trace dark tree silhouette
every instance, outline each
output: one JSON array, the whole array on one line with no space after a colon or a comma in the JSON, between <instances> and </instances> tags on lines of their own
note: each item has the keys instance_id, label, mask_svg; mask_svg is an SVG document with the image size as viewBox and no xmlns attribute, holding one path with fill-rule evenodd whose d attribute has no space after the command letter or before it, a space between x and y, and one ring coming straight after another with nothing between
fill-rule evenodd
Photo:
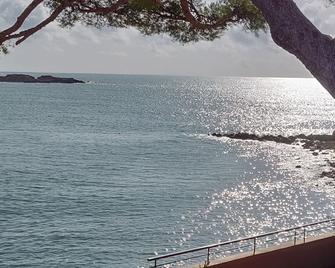
<instances>
[{"instance_id":1,"label":"dark tree silhouette","mask_svg":"<svg viewBox=\"0 0 335 268\"><path fill-rule=\"evenodd\" d=\"M148 35L165 33L171 36L174 40L186 43L202 40L213 40L219 37L228 29L234 25L243 25L245 30L255 32L269 28L274 42L281 47L296 56L335 99L335 42L331 37L320 32L302 13L293 0L219 0L215 2L209 2L202 0L31 0L26 7L11 26L0 31L0 51L8 53L8 46L18 45L56 19L64 27L70 27L78 23L100 28L108 26L116 28L135 27L143 34ZM32 27L24 28L24 24L40 5L44 5L51 10L49 16Z\"/></svg>"}]
</instances>

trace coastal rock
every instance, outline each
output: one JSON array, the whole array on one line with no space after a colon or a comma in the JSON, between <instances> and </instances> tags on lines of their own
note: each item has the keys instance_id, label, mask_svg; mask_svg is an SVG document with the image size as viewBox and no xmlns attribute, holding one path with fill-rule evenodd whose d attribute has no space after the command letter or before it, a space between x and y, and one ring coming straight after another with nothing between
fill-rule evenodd
<instances>
[{"instance_id":1,"label":"coastal rock","mask_svg":"<svg viewBox=\"0 0 335 268\"><path fill-rule=\"evenodd\" d=\"M332 161L327 160L328 165L333 168L335 168L335 162L330 162Z\"/></svg>"},{"instance_id":2,"label":"coastal rock","mask_svg":"<svg viewBox=\"0 0 335 268\"><path fill-rule=\"evenodd\" d=\"M321 151L327 149L335 149L335 135L307 135L301 134L293 136L289 136L287 137L279 135L263 135L263 136L247 133L239 132L237 133L216 133L208 134L217 137L227 137L232 139L249 140L266 141L270 141L287 144L302 143L302 147L305 149L309 149L312 151L318 150Z\"/></svg>"},{"instance_id":3,"label":"coastal rock","mask_svg":"<svg viewBox=\"0 0 335 268\"><path fill-rule=\"evenodd\" d=\"M296 137L291 136L287 137L286 137L279 135L278 136L270 135L259 136L255 134L254 134L239 132L240 133L224 134L217 133L213 133L210 135L217 137L227 137L232 139L249 140L268 141L274 141L274 142L290 144L294 143L296 141Z\"/></svg>"},{"instance_id":4,"label":"coastal rock","mask_svg":"<svg viewBox=\"0 0 335 268\"><path fill-rule=\"evenodd\" d=\"M34 77L29 75L23 74L9 74L5 76L0 76L0 82L6 82L27 83L64 83L68 84L79 83L86 83L83 81L72 78L66 78L56 77L48 75L44 75L37 78Z\"/></svg>"},{"instance_id":5,"label":"coastal rock","mask_svg":"<svg viewBox=\"0 0 335 268\"><path fill-rule=\"evenodd\" d=\"M5 76L0 76L0 82L18 82L29 83L33 83L37 80L32 76L23 74L9 74Z\"/></svg>"},{"instance_id":6,"label":"coastal rock","mask_svg":"<svg viewBox=\"0 0 335 268\"><path fill-rule=\"evenodd\" d=\"M331 178L335 178L335 170L331 170L333 171L323 171L321 174L321 178L326 177Z\"/></svg>"},{"instance_id":7,"label":"coastal rock","mask_svg":"<svg viewBox=\"0 0 335 268\"><path fill-rule=\"evenodd\" d=\"M35 80L39 83L84 83L83 81L72 78L64 78L56 77L48 75L44 75L39 77Z\"/></svg>"},{"instance_id":8,"label":"coastal rock","mask_svg":"<svg viewBox=\"0 0 335 268\"><path fill-rule=\"evenodd\" d=\"M331 135L323 134L325 135L306 135L302 134L298 135L285 137L280 135L277 136L273 135L262 135L264 136L247 133L239 132L237 133L213 133L208 135L220 138L223 137L227 137L233 139L247 140L266 141L271 141L279 143L301 145L303 149L307 149L311 151L313 156L324 155L328 155L330 151L335 151L335 136L333 132ZM332 170L323 171L319 176L322 178L326 177L334 180L325 184L335 186L335 167L335 162L325 158L326 164L319 165L322 167L330 167ZM294 167L301 170L302 165L297 163L298 164ZM300 161L300 158L295 159Z\"/></svg>"}]
</instances>

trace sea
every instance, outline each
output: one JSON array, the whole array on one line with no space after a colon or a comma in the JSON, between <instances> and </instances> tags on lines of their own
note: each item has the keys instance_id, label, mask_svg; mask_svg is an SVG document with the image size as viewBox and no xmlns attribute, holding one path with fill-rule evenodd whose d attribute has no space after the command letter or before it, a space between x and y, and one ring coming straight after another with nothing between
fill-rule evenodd
<instances>
[{"instance_id":1,"label":"sea","mask_svg":"<svg viewBox=\"0 0 335 268\"><path fill-rule=\"evenodd\" d=\"M58 74L56 75L86 80L86 84L38 84L0 83L0 267L94 267L133 268L148 267L147 258L157 255L272 231L331 218L335 215L335 187L328 179L320 177L327 161L335 160L333 153L315 155L298 145L289 145L270 142L246 141L212 137L209 133L226 133L247 132L261 135L330 134L335 130L335 101L315 79L303 78L184 77L136 75Z\"/></svg>"}]
</instances>

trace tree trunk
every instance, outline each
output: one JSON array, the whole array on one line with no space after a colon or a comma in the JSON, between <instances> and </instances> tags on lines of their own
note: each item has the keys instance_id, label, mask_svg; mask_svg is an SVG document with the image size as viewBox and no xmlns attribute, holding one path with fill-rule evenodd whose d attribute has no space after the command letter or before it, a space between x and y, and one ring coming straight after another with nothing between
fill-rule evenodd
<instances>
[{"instance_id":1,"label":"tree trunk","mask_svg":"<svg viewBox=\"0 0 335 268\"><path fill-rule=\"evenodd\" d=\"M259 8L269 25L272 37L275 43L298 58L312 74L328 91L335 99L335 42L331 37L321 33L304 15L297 6L293 0L250 0Z\"/></svg>"}]
</instances>

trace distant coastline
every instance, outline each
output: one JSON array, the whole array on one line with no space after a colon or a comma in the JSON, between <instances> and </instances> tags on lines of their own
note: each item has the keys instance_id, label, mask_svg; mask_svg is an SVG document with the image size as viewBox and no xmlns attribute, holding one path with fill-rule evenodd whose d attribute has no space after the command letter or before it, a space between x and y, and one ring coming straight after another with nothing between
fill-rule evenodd
<instances>
[{"instance_id":1,"label":"distant coastline","mask_svg":"<svg viewBox=\"0 0 335 268\"><path fill-rule=\"evenodd\" d=\"M81 83L85 83L84 81L75 79L73 78L68 78L56 77L49 75L43 75L36 78L30 75L22 74L9 74L5 76L0 76L0 82L4 82L25 83L61 83L68 84Z\"/></svg>"}]
</instances>

